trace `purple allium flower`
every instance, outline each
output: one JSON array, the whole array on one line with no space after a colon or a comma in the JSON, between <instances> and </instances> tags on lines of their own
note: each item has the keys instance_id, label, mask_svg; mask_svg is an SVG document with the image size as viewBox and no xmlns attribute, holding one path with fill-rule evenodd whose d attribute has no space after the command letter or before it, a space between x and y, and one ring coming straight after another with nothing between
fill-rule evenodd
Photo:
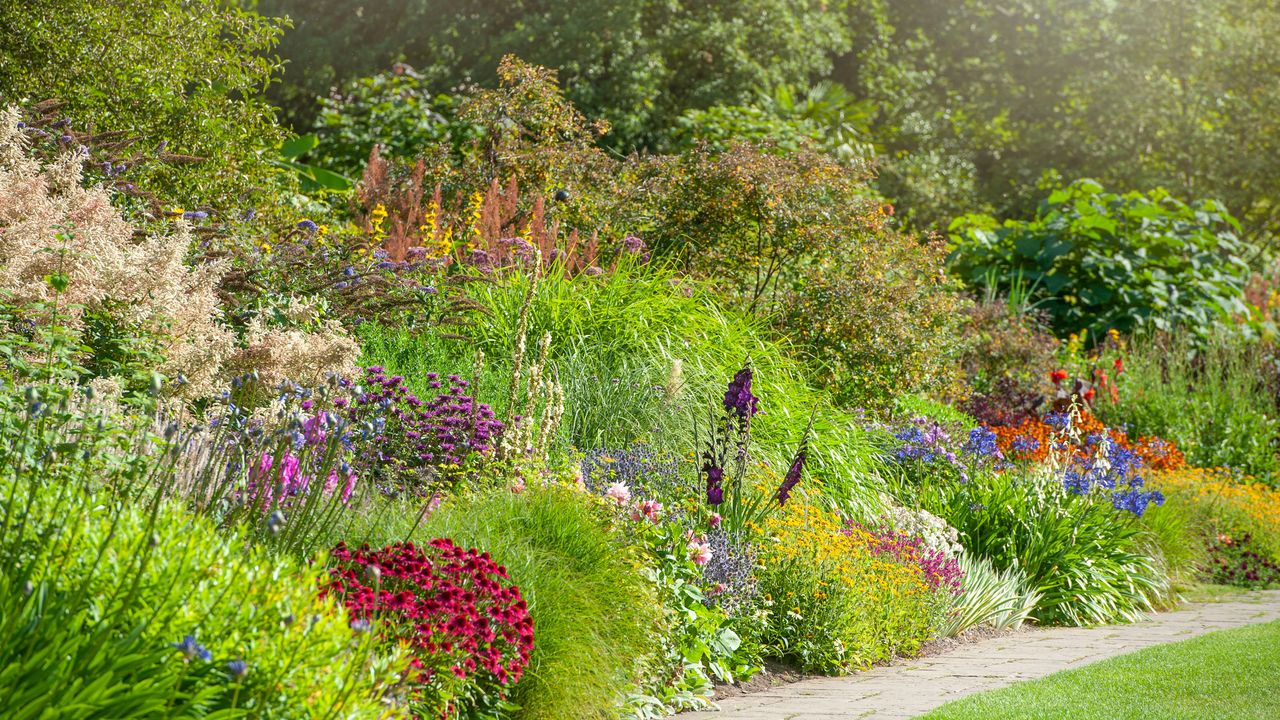
<instances>
[{"instance_id":1,"label":"purple allium flower","mask_svg":"<svg viewBox=\"0 0 1280 720\"><path fill-rule=\"evenodd\" d=\"M758 398L752 394L752 387L753 371L749 365L744 367L738 372L730 383L724 397L724 406L726 411L735 416L742 422L746 422L758 412Z\"/></svg>"},{"instance_id":2,"label":"purple allium flower","mask_svg":"<svg viewBox=\"0 0 1280 720\"><path fill-rule=\"evenodd\" d=\"M625 251L631 253L641 253L645 248L645 244L641 238L631 235L629 235L622 240Z\"/></svg>"}]
</instances>

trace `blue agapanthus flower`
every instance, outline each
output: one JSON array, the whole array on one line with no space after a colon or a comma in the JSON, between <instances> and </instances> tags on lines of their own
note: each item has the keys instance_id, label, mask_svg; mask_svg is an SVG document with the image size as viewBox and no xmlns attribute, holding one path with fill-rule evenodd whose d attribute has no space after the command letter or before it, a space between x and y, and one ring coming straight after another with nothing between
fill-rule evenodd
<instances>
[{"instance_id":1,"label":"blue agapanthus flower","mask_svg":"<svg viewBox=\"0 0 1280 720\"><path fill-rule=\"evenodd\" d=\"M178 649L184 656L186 660L199 659L207 662L212 659L212 654L208 649L197 642L194 635L187 635L179 643L170 643L171 647Z\"/></svg>"}]
</instances>

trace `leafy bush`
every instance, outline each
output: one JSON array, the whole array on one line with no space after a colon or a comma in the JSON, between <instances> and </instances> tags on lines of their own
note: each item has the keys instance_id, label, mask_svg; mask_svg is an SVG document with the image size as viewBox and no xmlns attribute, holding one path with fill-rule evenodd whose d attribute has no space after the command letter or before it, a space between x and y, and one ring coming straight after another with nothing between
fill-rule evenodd
<instances>
[{"instance_id":1,"label":"leafy bush","mask_svg":"<svg viewBox=\"0 0 1280 720\"><path fill-rule=\"evenodd\" d=\"M282 31L282 24L221 0L157 0L139 3L83 3L66 0L41 0L17 4L6 3L0 12L0 95L10 100L58 98L65 117L88 134L115 132L140 138L150 151L182 162L126 169L129 180L173 200L198 206L243 207L245 193L256 194L277 182L267 160L283 134L261 94L280 64L268 55Z\"/></svg>"},{"instance_id":2,"label":"leafy bush","mask_svg":"<svg viewBox=\"0 0 1280 720\"><path fill-rule=\"evenodd\" d=\"M423 0L407 0L391 6L365 6L360 13L341 0L265 0L258 5L269 15L290 15L304 31L285 36L280 51L300 73L289 72L277 94L305 125L311 98L356 76L382 69L399 57L429 71L440 90L465 82L493 83L495 64L510 52L557 71L577 104L593 116L607 119L616 131L611 144L623 150L659 142L685 108L746 101L756 88L806 81L831 69L831 54L847 51L855 24L847 23L845 13L811 0L799 3L776 0L722 0L677 7L649 0L596 0L575 6L539 5L500 7L476 0L441 5Z\"/></svg>"},{"instance_id":3,"label":"leafy bush","mask_svg":"<svg viewBox=\"0 0 1280 720\"><path fill-rule=\"evenodd\" d=\"M1231 467L1269 482L1280 482L1280 410L1272 358L1264 347L1219 335L1208 342L1198 342L1187 333L1168 336L1141 336L1131 341L1127 352L1120 353L1124 371L1113 378L1118 390L1115 398L1103 397L1095 404L1098 414L1109 423L1131 427L1133 432L1160 436L1176 442L1191 464L1202 467Z\"/></svg>"},{"instance_id":4,"label":"leafy bush","mask_svg":"<svg viewBox=\"0 0 1280 720\"><path fill-rule=\"evenodd\" d=\"M1030 299L1051 316L1054 328L1062 335L1087 329L1097 338L1113 327L1125 333L1137 328L1168 330L1176 327L1202 336L1237 315L1246 315L1242 292L1250 272L1241 257L1238 222L1218 203L1208 200L1186 204L1163 192L1113 194L1091 181L1080 181L1051 193L1030 221L1010 220L1000 224L991 216L968 215L953 222L951 267L970 285L987 284L1004 293L1016 282L1026 282Z\"/></svg>"},{"instance_id":5,"label":"leafy bush","mask_svg":"<svg viewBox=\"0 0 1280 720\"><path fill-rule=\"evenodd\" d=\"M841 402L884 405L894 391L939 389L949 385L962 303L942 272L943 248L888 229L889 206L880 204L870 191L863 171L842 166L814 152L802 151L781 158L740 143L721 154L701 149L653 162L643 170L654 223L644 236L657 257L671 257L696 276L715 280L723 295L739 308L776 317L780 329L797 341L820 383L836 391Z\"/></svg>"},{"instance_id":6,"label":"leafy bush","mask_svg":"<svg viewBox=\"0 0 1280 720\"><path fill-rule=\"evenodd\" d=\"M354 175L360 172L375 146L380 146L384 153L395 157L414 158L440 143L451 145L459 152L475 130L472 126L455 121L459 101L452 95L431 93L427 79L408 65L397 63L391 71L354 79L323 99L314 129L319 139L318 147L309 157L318 164L342 173Z\"/></svg>"}]
</instances>

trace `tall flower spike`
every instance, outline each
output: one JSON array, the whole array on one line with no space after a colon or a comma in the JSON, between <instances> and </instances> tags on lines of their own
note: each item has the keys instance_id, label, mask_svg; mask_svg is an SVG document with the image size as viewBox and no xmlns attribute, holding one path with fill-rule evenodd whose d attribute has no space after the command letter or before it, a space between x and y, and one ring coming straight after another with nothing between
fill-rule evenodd
<instances>
[{"instance_id":1,"label":"tall flower spike","mask_svg":"<svg viewBox=\"0 0 1280 720\"><path fill-rule=\"evenodd\" d=\"M726 412L738 418L743 424L758 412L758 398L752 394L752 388L753 372L749 364L740 370L729 384L724 397L724 405Z\"/></svg>"}]
</instances>

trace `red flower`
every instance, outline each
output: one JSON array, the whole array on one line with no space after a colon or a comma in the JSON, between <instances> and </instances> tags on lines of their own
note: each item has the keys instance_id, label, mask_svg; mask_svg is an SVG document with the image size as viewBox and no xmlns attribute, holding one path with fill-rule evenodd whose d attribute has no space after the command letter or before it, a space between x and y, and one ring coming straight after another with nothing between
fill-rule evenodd
<instances>
[{"instance_id":1,"label":"red flower","mask_svg":"<svg viewBox=\"0 0 1280 720\"><path fill-rule=\"evenodd\" d=\"M1124 372L1124 365L1122 357L1117 357L1114 361L1113 366L1115 374L1119 375Z\"/></svg>"},{"instance_id":2,"label":"red flower","mask_svg":"<svg viewBox=\"0 0 1280 720\"><path fill-rule=\"evenodd\" d=\"M1068 373L1063 369L1058 369L1050 372L1050 379L1056 384L1057 384L1068 378Z\"/></svg>"},{"instance_id":3,"label":"red flower","mask_svg":"<svg viewBox=\"0 0 1280 720\"><path fill-rule=\"evenodd\" d=\"M1083 394L1083 399L1087 402L1091 403L1096 395L1096 391L1092 388L1088 388Z\"/></svg>"}]
</instances>

